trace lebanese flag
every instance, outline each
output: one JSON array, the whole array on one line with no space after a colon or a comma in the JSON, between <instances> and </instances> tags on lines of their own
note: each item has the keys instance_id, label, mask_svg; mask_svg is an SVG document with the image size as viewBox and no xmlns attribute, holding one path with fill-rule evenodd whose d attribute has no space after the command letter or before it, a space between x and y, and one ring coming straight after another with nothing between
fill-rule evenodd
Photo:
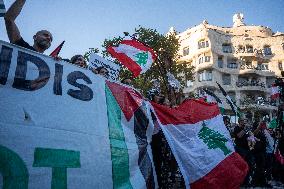
<instances>
[{"instance_id":1,"label":"lebanese flag","mask_svg":"<svg viewBox=\"0 0 284 189\"><path fill-rule=\"evenodd\" d=\"M223 122L223 118L217 105L215 104L209 104L203 101L197 100L187 100L176 108L170 108L154 103L152 105L161 128L165 136L177 161L186 184L186 188L199 189L232 189L239 188L243 181L248 171L248 165L234 149L230 135Z\"/></svg>"},{"instance_id":2,"label":"lebanese flag","mask_svg":"<svg viewBox=\"0 0 284 189\"><path fill-rule=\"evenodd\" d=\"M280 97L280 92L279 87L274 85L275 84L272 84L271 89L271 99L276 99Z\"/></svg>"},{"instance_id":3,"label":"lebanese flag","mask_svg":"<svg viewBox=\"0 0 284 189\"><path fill-rule=\"evenodd\" d=\"M120 43L118 47L110 46L106 49L112 56L113 57L117 59L133 73L134 77L136 77L140 74L145 72L150 68L152 64L155 60L157 56L151 48L146 46L140 42L134 39L130 40L124 40Z\"/></svg>"}]
</instances>

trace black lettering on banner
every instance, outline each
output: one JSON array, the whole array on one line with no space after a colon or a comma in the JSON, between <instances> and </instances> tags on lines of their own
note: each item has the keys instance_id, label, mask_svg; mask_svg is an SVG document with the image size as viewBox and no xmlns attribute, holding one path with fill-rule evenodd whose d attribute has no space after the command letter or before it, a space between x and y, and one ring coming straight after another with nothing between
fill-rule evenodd
<instances>
[{"instance_id":1,"label":"black lettering on banner","mask_svg":"<svg viewBox=\"0 0 284 189\"><path fill-rule=\"evenodd\" d=\"M142 106L135 111L134 116L134 132L139 151L138 164L141 172L145 180L146 184L146 188L149 189L155 188L155 183L153 173L153 168L151 160L148 152L147 151L147 147L148 145L146 133L148 125L149 125L149 121L146 115L145 110Z\"/></svg>"},{"instance_id":2,"label":"black lettering on banner","mask_svg":"<svg viewBox=\"0 0 284 189\"><path fill-rule=\"evenodd\" d=\"M62 80L63 70L63 66L60 64L56 63L55 66L55 73L54 80L53 91L55 95L62 95Z\"/></svg>"},{"instance_id":3,"label":"black lettering on banner","mask_svg":"<svg viewBox=\"0 0 284 189\"><path fill-rule=\"evenodd\" d=\"M2 48L0 56L0 84L4 85L6 84L9 71L11 62L12 55L13 49L3 45Z\"/></svg>"},{"instance_id":4,"label":"black lettering on banner","mask_svg":"<svg viewBox=\"0 0 284 189\"><path fill-rule=\"evenodd\" d=\"M68 83L75 87L79 88L81 90L77 90L69 89L67 93L67 94L74 98L84 101L88 101L92 100L93 96L93 91L88 86L81 84L77 83L77 79L82 79L88 84L92 84L91 80L83 73L79 71L75 71L68 74L67 79Z\"/></svg>"},{"instance_id":5,"label":"black lettering on banner","mask_svg":"<svg viewBox=\"0 0 284 189\"><path fill-rule=\"evenodd\" d=\"M13 86L14 88L27 91L34 91L39 89L45 86L48 81L50 77L50 70L48 66L45 61L38 57L19 51L18 52L17 65ZM27 69L27 65L28 61L36 65L38 69L39 73L39 77L34 80L26 80Z\"/></svg>"}]
</instances>

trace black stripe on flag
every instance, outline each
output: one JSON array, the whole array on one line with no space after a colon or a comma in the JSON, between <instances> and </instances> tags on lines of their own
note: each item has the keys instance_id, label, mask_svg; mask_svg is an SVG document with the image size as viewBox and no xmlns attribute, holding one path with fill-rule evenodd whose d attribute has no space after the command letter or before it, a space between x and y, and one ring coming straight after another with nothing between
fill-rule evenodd
<instances>
[{"instance_id":1,"label":"black stripe on flag","mask_svg":"<svg viewBox=\"0 0 284 189\"><path fill-rule=\"evenodd\" d=\"M216 82L223 95L226 97L227 95L226 91L224 90L218 82Z\"/></svg>"},{"instance_id":2,"label":"black stripe on flag","mask_svg":"<svg viewBox=\"0 0 284 189\"><path fill-rule=\"evenodd\" d=\"M225 97L232 110L234 111L236 115L239 114L238 108L239 109L237 106L227 94L226 92L218 82L216 82L218 86L222 93Z\"/></svg>"},{"instance_id":3,"label":"black stripe on flag","mask_svg":"<svg viewBox=\"0 0 284 189\"><path fill-rule=\"evenodd\" d=\"M147 189L154 189L155 187L155 183L153 173L153 168L151 160L149 155L147 151L147 147L148 145L146 133L149 123L149 121L145 114L144 108L142 107L141 107L135 111L134 116L134 133L136 138L136 142L138 146L139 153L138 162L139 168L145 180Z\"/></svg>"},{"instance_id":4,"label":"black stripe on flag","mask_svg":"<svg viewBox=\"0 0 284 189\"><path fill-rule=\"evenodd\" d=\"M212 92L206 89L203 89L206 93L214 98L215 98L215 99L218 103L222 104L222 101Z\"/></svg>"}]
</instances>

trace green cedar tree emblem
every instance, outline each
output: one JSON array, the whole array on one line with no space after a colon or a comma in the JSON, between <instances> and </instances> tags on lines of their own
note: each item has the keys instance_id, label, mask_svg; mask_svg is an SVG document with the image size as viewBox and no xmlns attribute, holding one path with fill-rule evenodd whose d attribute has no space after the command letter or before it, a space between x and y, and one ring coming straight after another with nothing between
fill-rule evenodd
<instances>
[{"instance_id":1,"label":"green cedar tree emblem","mask_svg":"<svg viewBox=\"0 0 284 189\"><path fill-rule=\"evenodd\" d=\"M218 148L223 151L223 152L225 156L229 154L231 151L227 148L225 144L228 140L221 134L218 132L211 129L206 126L205 122L203 122L202 127L198 134L198 137L203 140L203 142L207 145L209 149L214 149Z\"/></svg>"},{"instance_id":2,"label":"green cedar tree emblem","mask_svg":"<svg viewBox=\"0 0 284 189\"><path fill-rule=\"evenodd\" d=\"M141 52L139 53L138 53L134 56L137 58L139 59L136 61L140 66L145 66L147 62L148 56L148 52Z\"/></svg>"}]
</instances>

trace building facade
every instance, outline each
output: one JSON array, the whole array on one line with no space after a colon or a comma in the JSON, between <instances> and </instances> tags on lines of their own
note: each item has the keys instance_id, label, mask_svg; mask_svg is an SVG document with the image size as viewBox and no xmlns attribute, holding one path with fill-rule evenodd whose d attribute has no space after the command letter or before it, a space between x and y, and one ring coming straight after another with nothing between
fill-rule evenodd
<instances>
[{"instance_id":1,"label":"building facade","mask_svg":"<svg viewBox=\"0 0 284 189\"><path fill-rule=\"evenodd\" d=\"M275 82L276 77L280 77L283 70L284 62L284 33L276 32L274 34L270 28L261 26L248 26L243 23L243 14L236 14L233 18L233 27L222 27L210 25L207 21L203 21L203 23L178 34L181 47L179 53L180 55L179 62L186 62L195 67L194 81L188 81L187 86L184 90L185 95L192 93L200 93L203 88L207 88L222 98L221 92L217 86L216 82L220 83L230 96L242 110L248 118L253 117L256 112L265 115L271 116L277 109L276 103L270 99L270 92L271 84ZM228 105L225 106L226 114L232 114Z\"/></svg>"}]
</instances>

